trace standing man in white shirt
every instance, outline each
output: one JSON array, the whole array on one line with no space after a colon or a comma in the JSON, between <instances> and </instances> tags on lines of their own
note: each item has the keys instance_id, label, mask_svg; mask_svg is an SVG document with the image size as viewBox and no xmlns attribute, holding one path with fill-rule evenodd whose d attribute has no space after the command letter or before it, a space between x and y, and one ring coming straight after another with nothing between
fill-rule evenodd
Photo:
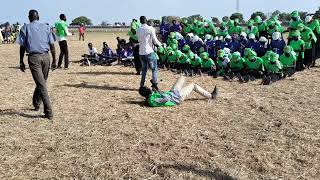
<instances>
[{"instance_id":1,"label":"standing man in white shirt","mask_svg":"<svg viewBox=\"0 0 320 180\"><path fill-rule=\"evenodd\" d=\"M142 65L142 75L140 85L140 87L144 87L148 67L150 67L152 71L152 82L153 86L157 86L158 81L157 74L158 69L157 68L157 56L153 49L153 45L162 46L161 42L157 39L155 32L155 29L151 26L147 25L147 20L145 16L140 16L141 27L137 30L137 34L139 43L139 54ZM158 87L153 87L156 88Z\"/></svg>"}]
</instances>

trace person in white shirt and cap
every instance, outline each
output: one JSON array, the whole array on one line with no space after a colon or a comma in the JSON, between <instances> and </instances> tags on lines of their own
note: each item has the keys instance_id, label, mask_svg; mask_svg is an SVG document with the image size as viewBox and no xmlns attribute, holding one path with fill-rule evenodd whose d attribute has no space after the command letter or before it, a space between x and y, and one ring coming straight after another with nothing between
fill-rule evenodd
<instances>
[{"instance_id":1,"label":"person in white shirt and cap","mask_svg":"<svg viewBox=\"0 0 320 180\"><path fill-rule=\"evenodd\" d=\"M153 45L162 46L161 42L158 39L155 33L155 29L151 26L147 25L147 19L144 15L140 17L141 27L137 30L137 34L139 43L139 54L142 65L142 75L140 85L140 87L144 87L148 67L150 67L152 71L152 83L154 87L153 88L157 89L158 79L157 70L158 72L157 65L157 54L154 52Z\"/></svg>"}]
</instances>

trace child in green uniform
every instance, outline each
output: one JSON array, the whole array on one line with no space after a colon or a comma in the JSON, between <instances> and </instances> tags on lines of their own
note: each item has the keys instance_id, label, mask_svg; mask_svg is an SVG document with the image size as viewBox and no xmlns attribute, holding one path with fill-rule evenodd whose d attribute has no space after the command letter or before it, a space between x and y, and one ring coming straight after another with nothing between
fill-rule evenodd
<instances>
[{"instance_id":1,"label":"child in green uniform","mask_svg":"<svg viewBox=\"0 0 320 180\"><path fill-rule=\"evenodd\" d=\"M208 75L210 76L214 76L215 78L217 74L216 71L216 66L213 60L210 58L208 53L204 52L202 54L201 52L200 59L202 60L201 69L200 76L203 73Z\"/></svg>"},{"instance_id":2,"label":"child in green uniform","mask_svg":"<svg viewBox=\"0 0 320 180\"><path fill-rule=\"evenodd\" d=\"M292 39L290 43L290 45L293 49L297 56L297 58L296 71L302 71L304 68L303 62L304 56L305 46L305 42L301 39L300 38L300 32L298 30L294 30L296 31L293 31L291 35L292 35Z\"/></svg>"},{"instance_id":3,"label":"child in green uniform","mask_svg":"<svg viewBox=\"0 0 320 180\"><path fill-rule=\"evenodd\" d=\"M244 78L246 80L251 79L252 81L256 79L257 78L261 78L264 72L264 63L263 59L257 56L257 53L252 50L251 49L248 53L248 57L249 58L245 59L246 69L246 74Z\"/></svg>"},{"instance_id":4,"label":"child in green uniform","mask_svg":"<svg viewBox=\"0 0 320 180\"><path fill-rule=\"evenodd\" d=\"M184 75L188 75L188 70L190 67L190 60L188 56L189 55L181 52L182 51L177 51L177 69L179 74L183 72L186 74Z\"/></svg>"},{"instance_id":5,"label":"child in green uniform","mask_svg":"<svg viewBox=\"0 0 320 180\"><path fill-rule=\"evenodd\" d=\"M298 25L302 23L303 23L301 19L300 18L299 12L297 11L293 11L291 14L291 20L289 24L289 29L288 27L289 31L288 44L290 44L290 43L293 38L293 34L297 29L298 31Z\"/></svg>"},{"instance_id":6,"label":"child in green uniform","mask_svg":"<svg viewBox=\"0 0 320 180\"><path fill-rule=\"evenodd\" d=\"M197 74L201 75L201 67L203 62L201 58L202 57L200 57L197 55L195 55L193 59L190 59L190 65L191 75L193 76Z\"/></svg>"},{"instance_id":7,"label":"child in green uniform","mask_svg":"<svg viewBox=\"0 0 320 180\"><path fill-rule=\"evenodd\" d=\"M318 19L315 19L311 16L307 16L305 19L305 25L309 27L314 33L317 39L316 43L312 44L313 54L314 58L313 59L312 66L315 66L315 60L319 58L320 56L320 24Z\"/></svg>"},{"instance_id":8,"label":"child in green uniform","mask_svg":"<svg viewBox=\"0 0 320 180\"><path fill-rule=\"evenodd\" d=\"M296 54L291 46L286 46L284 49L284 53L281 55L279 59L283 66L283 71L285 75L292 76L295 72L297 58Z\"/></svg>"},{"instance_id":9,"label":"child in green uniform","mask_svg":"<svg viewBox=\"0 0 320 180\"><path fill-rule=\"evenodd\" d=\"M242 55L238 52L234 52L230 60L230 69L228 75L229 78L232 79L234 78L234 76L238 77L241 82L242 78L241 80L242 75L244 75L245 61L241 56Z\"/></svg>"},{"instance_id":10,"label":"child in green uniform","mask_svg":"<svg viewBox=\"0 0 320 180\"><path fill-rule=\"evenodd\" d=\"M214 99L216 98L218 94L217 87L215 87L212 93L210 93L205 90L198 85L193 83L190 84L186 86L184 86L185 82L185 77L181 76L176 82L170 91L161 92L159 91L153 91L150 89L146 87L141 87L139 90L139 94L145 98L148 103L149 106L154 107L169 107L181 104L193 91L208 99Z\"/></svg>"},{"instance_id":11,"label":"child in green uniform","mask_svg":"<svg viewBox=\"0 0 320 180\"><path fill-rule=\"evenodd\" d=\"M229 78L226 78L226 73L227 71L228 73L230 60L227 54L225 54L225 51L221 49L222 50L218 50L217 55L218 55L217 58L216 62L217 66L218 74L220 76L222 76L227 79Z\"/></svg>"},{"instance_id":12,"label":"child in green uniform","mask_svg":"<svg viewBox=\"0 0 320 180\"><path fill-rule=\"evenodd\" d=\"M260 38L262 36L267 37L268 33L267 32L267 27L266 22L264 22L260 16L256 16L254 20L258 29L259 32L258 33Z\"/></svg>"},{"instance_id":13,"label":"child in green uniform","mask_svg":"<svg viewBox=\"0 0 320 180\"><path fill-rule=\"evenodd\" d=\"M241 31L242 33L242 28L239 24L239 19L235 19L233 22L233 24L229 29L229 35L232 35L230 36L235 35L240 35Z\"/></svg>"},{"instance_id":14,"label":"child in green uniform","mask_svg":"<svg viewBox=\"0 0 320 180\"><path fill-rule=\"evenodd\" d=\"M257 39L259 36L259 32L258 27L254 25L254 21L253 20L249 20L247 26L246 34L252 34L250 33L254 34Z\"/></svg>"},{"instance_id":15,"label":"child in green uniform","mask_svg":"<svg viewBox=\"0 0 320 180\"><path fill-rule=\"evenodd\" d=\"M311 65L314 60L315 56L314 57L313 52L312 45L316 43L317 39L315 35L311 29L303 24L299 24L298 27L298 29L301 33L301 38L305 43L305 56L303 62L304 65L309 69Z\"/></svg>"},{"instance_id":16,"label":"child in green uniform","mask_svg":"<svg viewBox=\"0 0 320 180\"><path fill-rule=\"evenodd\" d=\"M167 60L168 56L165 48L161 46L157 49L157 54L159 58L158 64L160 68L164 68L167 62Z\"/></svg>"},{"instance_id":17,"label":"child in green uniform","mask_svg":"<svg viewBox=\"0 0 320 180\"><path fill-rule=\"evenodd\" d=\"M169 48L168 46L166 50L167 52L167 69L173 71L174 71L174 70L176 67L177 59L175 51L169 46Z\"/></svg>"},{"instance_id":18,"label":"child in green uniform","mask_svg":"<svg viewBox=\"0 0 320 180\"><path fill-rule=\"evenodd\" d=\"M282 71L282 67L283 69L281 62L277 59L279 59L279 55L273 52L270 55L270 61L267 61L265 64L266 73L265 74L263 77L262 83L265 85L268 85L279 80L283 77Z\"/></svg>"}]
</instances>

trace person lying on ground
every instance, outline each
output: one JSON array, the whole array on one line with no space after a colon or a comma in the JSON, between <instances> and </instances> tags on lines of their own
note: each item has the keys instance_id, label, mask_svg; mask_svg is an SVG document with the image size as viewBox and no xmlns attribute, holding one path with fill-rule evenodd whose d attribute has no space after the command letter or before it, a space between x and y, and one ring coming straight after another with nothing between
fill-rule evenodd
<instances>
[{"instance_id":1,"label":"person lying on ground","mask_svg":"<svg viewBox=\"0 0 320 180\"><path fill-rule=\"evenodd\" d=\"M185 82L185 77L181 76L176 82L170 91L166 91L164 92L151 90L150 88L143 86L145 87L140 87L139 92L139 94L145 98L148 103L149 106L154 107L165 107L163 106L169 107L181 104L193 91L208 99L216 99L218 95L218 91L216 85L212 93L210 93L205 90L198 85L193 83L190 84L186 86L184 86Z\"/></svg>"}]
</instances>

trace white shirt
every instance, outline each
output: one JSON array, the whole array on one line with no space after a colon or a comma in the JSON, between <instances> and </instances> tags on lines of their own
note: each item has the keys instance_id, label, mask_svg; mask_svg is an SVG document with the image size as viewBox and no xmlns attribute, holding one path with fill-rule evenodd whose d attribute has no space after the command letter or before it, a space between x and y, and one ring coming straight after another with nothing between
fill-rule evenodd
<instances>
[{"instance_id":1,"label":"white shirt","mask_svg":"<svg viewBox=\"0 0 320 180\"><path fill-rule=\"evenodd\" d=\"M157 39L155 32L155 30L153 27L146 25L148 24L144 24L137 30L137 34L139 43L139 55L148 55L153 52L154 52L153 48L153 44L158 44L156 45L161 46L161 42Z\"/></svg>"},{"instance_id":2,"label":"white shirt","mask_svg":"<svg viewBox=\"0 0 320 180\"><path fill-rule=\"evenodd\" d=\"M93 46L91 50L89 47L89 55L92 55L97 56L98 52L96 48L94 47Z\"/></svg>"}]
</instances>

